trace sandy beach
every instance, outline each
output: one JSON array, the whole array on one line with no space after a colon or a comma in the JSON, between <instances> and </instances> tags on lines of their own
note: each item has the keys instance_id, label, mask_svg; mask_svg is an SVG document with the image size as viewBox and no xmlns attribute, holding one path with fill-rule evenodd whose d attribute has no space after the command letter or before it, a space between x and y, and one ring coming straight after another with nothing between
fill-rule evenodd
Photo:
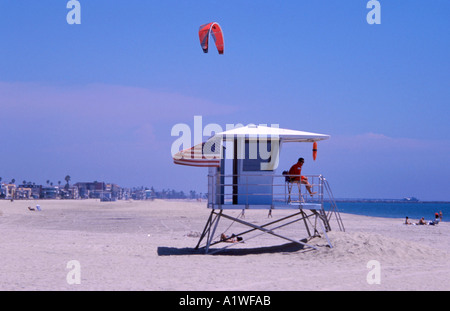
<instances>
[{"instance_id":1,"label":"sandy beach","mask_svg":"<svg viewBox=\"0 0 450 311\"><path fill-rule=\"evenodd\" d=\"M4 201L0 202L0 290L58 290L67 291L90 290L204 291L244 291L357 290L367 291L378 290L450 290L450 223L442 222L436 226L408 226L403 224L403 219L388 219L341 214L346 231L341 233L333 219L331 225L333 229L328 235L334 248L327 247L325 238L314 238L310 243L318 247L318 251L302 250L270 235L264 234L230 247L228 252L205 256L194 249L210 213L204 202L168 201L134 201L100 202L96 200L74 200ZM245 213L245 221L261 224L267 221L267 211L249 211ZM366 277L372 271L367 262L375 260L380 264L379 284L368 282ZM68 275L74 270L67 264L73 261L79 262L80 284L69 284ZM223 222L217 232L235 233L241 229L237 225ZM300 225L294 225L285 233L301 238L305 237ZM274 219L289 212L281 210L273 210ZM35 208L38 203L42 211L30 211L28 207Z\"/></svg>"}]
</instances>

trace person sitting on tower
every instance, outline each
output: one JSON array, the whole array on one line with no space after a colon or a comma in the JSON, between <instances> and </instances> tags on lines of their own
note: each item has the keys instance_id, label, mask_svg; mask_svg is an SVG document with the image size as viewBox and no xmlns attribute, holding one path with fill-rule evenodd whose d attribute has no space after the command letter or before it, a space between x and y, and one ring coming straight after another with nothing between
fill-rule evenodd
<instances>
[{"instance_id":1,"label":"person sitting on tower","mask_svg":"<svg viewBox=\"0 0 450 311\"><path fill-rule=\"evenodd\" d=\"M295 183L304 184L309 193L311 197L315 194L318 192L312 192L312 187L310 183L309 182L307 177L301 175L302 165L303 167L304 162L304 158L299 158L297 163L292 166L289 171L290 181L291 183Z\"/></svg>"}]
</instances>

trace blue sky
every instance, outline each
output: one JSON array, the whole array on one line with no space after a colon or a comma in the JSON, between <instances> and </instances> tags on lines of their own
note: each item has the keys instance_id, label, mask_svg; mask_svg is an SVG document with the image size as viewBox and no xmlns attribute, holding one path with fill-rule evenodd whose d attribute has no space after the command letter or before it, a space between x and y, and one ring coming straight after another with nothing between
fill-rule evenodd
<instances>
[{"instance_id":1,"label":"blue sky","mask_svg":"<svg viewBox=\"0 0 450 311\"><path fill-rule=\"evenodd\" d=\"M0 130L2 137L0 157L0 176L5 181L12 179L44 183L49 179L56 183L69 173L73 181L103 180L125 186L153 186L158 189L167 188L206 191L206 169L177 166L172 163L170 148L176 137L171 136L171 128L179 122L193 126L194 116L202 116L204 124L277 124L285 128L329 134L332 139L319 143L318 161L312 162L310 144L291 144L283 148L280 169L288 168L300 155L306 158L304 174L321 173L330 181L336 197L357 198L399 198L415 196L423 200L450 200L450 156L450 60L450 2L446 0L422 1L381 1L381 25L368 25L366 0L332 1L301 0L289 1L186 1L176 0L154 1L81 0L81 25L68 25L66 0L19 1L0 0ZM216 20L223 28L225 39L225 55L220 55L212 48L208 54L202 53L197 34L199 25Z\"/></svg>"}]
</instances>

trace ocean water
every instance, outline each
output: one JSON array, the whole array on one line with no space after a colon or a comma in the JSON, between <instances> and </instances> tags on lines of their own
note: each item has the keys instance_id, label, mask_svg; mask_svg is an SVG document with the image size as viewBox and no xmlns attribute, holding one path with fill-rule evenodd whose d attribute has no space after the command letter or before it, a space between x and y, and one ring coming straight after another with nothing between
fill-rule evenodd
<instances>
[{"instance_id":1,"label":"ocean water","mask_svg":"<svg viewBox=\"0 0 450 311\"><path fill-rule=\"evenodd\" d=\"M417 202L410 202L406 203L400 202L391 203L381 202L336 202L337 207L340 212L345 213L368 216L392 218L404 218L407 216L413 221L418 220L423 217L428 221L433 220L436 212L442 211L443 217L443 221L450 221L450 203ZM329 206L326 202L324 208L328 210Z\"/></svg>"}]
</instances>

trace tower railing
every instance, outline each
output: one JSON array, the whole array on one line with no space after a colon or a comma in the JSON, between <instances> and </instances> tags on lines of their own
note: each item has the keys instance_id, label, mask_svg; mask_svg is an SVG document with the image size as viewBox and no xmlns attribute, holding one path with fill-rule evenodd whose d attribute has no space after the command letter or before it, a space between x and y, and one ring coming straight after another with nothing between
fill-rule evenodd
<instances>
[{"instance_id":1,"label":"tower railing","mask_svg":"<svg viewBox=\"0 0 450 311\"><path fill-rule=\"evenodd\" d=\"M241 175L227 174L222 174L208 175L208 208L215 209L310 209L316 210L327 219L326 226L327 231L331 230L330 225L330 219L335 216L340 231L345 231L344 225L337 207L335 199L329 183L322 175L303 175L307 178L308 184L302 183L290 182L289 180L295 176L283 174L269 174L264 173L239 174Z\"/></svg>"},{"instance_id":2,"label":"tower railing","mask_svg":"<svg viewBox=\"0 0 450 311\"><path fill-rule=\"evenodd\" d=\"M323 203L324 188L322 175L305 175L308 179L313 194L309 194L305 184L290 182L286 179L291 175L275 175L259 174L254 174L237 175L229 174L224 174L208 175L208 207L213 208L220 206L226 208L232 205L244 205L248 208L257 208L258 204L266 208L271 205L274 208L280 205L285 205L294 203L319 204Z\"/></svg>"}]
</instances>

